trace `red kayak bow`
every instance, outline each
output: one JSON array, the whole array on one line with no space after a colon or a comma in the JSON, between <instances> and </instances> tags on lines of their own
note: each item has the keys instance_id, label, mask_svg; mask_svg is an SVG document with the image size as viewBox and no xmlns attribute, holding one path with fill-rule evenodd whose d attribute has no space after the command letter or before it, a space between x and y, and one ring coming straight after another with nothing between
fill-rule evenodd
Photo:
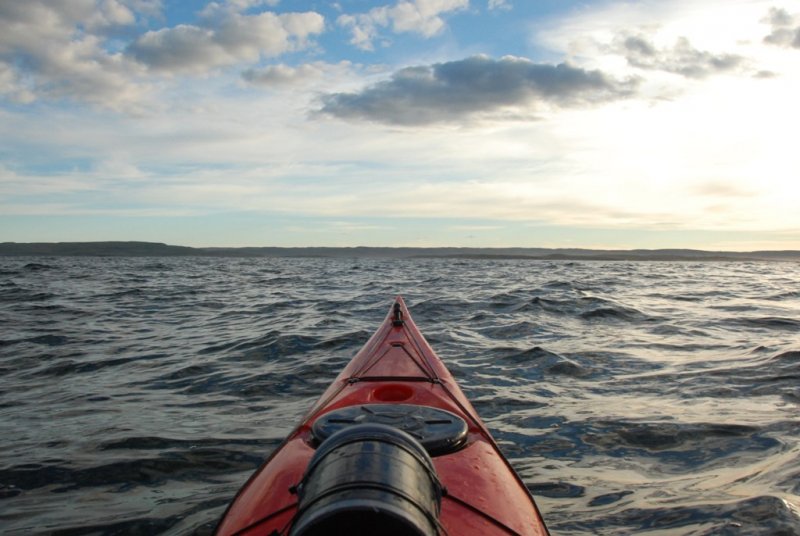
<instances>
[{"instance_id":1,"label":"red kayak bow","mask_svg":"<svg viewBox=\"0 0 800 536\"><path fill-rule=\"evenodd\" d=\"M397 297L383 324L334 381L290 435L240 490L217 527L218 535L312 536L319 535L367 535L454 536L545 535L549 534L534 501L523 482L500 451L490 433L449 372L416 327L401 297Z\"/></svg>"}]
</instances>

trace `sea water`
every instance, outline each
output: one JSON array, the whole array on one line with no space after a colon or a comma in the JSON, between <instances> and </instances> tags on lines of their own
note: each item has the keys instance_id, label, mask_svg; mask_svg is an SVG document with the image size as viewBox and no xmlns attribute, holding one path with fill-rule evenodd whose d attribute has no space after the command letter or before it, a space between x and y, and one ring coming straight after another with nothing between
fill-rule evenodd
<instances>
[{"instance_id":1,"label":"sea water","mask_svg":"<svg viewBox=\"0 0 800 536\"><path fill-rule=\"evenodd\" d=\"M0 258L0 531L4 534L209 534L233 496L382 321L397 293L403 295L418 326L446 363L529 488L554 534L719 534L800 535L800 264L772 262L555 262L526 260L185 258L6 258Z\"/></svg>"}]
</instances>

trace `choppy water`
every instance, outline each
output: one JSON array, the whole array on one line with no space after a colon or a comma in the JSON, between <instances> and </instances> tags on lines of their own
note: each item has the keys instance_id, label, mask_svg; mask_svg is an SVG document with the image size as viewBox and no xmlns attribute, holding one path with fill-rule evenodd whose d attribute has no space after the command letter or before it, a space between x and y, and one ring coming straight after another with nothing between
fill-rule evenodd
<instances>
[{"instance_id":1,"label":"choppy water","mask_svg":"<svg viewBox=\"0 0 800 536\"><path fill-rule=\"evenodd\" d=\"M272 259L0 258L0 532L7 534L207 534L235 492L377 327L397 293L403 294L419 327L455 375L536 497L553 534L739 534L800 535L800 265L787 263L679 263Z\"/></svg>"}]
</instances>

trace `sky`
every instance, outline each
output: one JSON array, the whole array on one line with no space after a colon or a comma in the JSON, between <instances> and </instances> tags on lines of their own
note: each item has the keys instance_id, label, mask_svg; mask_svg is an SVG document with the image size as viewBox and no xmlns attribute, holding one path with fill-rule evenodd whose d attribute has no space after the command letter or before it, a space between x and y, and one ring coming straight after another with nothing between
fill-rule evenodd
<instances>
[{"instance_id":1,"label":"sky","mask_svg":"<svg viewBox=\"0 0 800 536\"><path fill-rule=\"evenodd\" d=\"M0 0L0 242L140 240L192 246L349 246L679 248L738 251L800 249L800 105L800 3L796 0L341 0L337 2L288 0Z\"/></svg>"}]
</instances>

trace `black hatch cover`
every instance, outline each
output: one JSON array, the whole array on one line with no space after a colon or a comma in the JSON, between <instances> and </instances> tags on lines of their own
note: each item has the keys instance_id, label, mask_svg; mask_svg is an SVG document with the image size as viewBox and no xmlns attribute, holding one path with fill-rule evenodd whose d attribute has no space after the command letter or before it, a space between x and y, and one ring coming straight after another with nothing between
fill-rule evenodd
<instances>
[{"instance_id":1,"label":"black hatch cover","mask_svg":"<svg viewBox=\"0 0 800 536\"><path fill-rule=\"evenodd\" d=\"M448 411L428 406L401 404L366 404L341 408L322 415L313 423L312 432L315 440L319 444L338 431L353 425L372 423L387 425L397 428L409 434L419 441L431 456L446 454L459 450L466 443L468 428L466 422L460 417Z\"/></svg>"}]
</instances>

